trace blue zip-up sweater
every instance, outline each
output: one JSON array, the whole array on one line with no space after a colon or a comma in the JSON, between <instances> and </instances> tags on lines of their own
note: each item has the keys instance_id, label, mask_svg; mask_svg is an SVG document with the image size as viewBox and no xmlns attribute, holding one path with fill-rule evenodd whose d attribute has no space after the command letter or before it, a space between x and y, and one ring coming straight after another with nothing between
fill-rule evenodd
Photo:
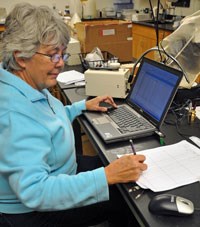
<instances>
[{"instance_id":1,"label":"blue zip-up sweater","mask_svg":"<svg viewBox=\"0 0 200 227\"><path fill-rule=\"evenodd\" d=\"M70 106L63 106L61 102L55 98L45 89L41 92L33 88L16 76L0 68L0 212L5 213L21 213L30 212L35 210L40 211L60 210L73 208L91 204L109 199L109 193L104 168L99 168L95 170L76 174L77 167L75 153L74 136L71 123L85 108L85 101L77 102Z\"/></svg>"}]
</instances>

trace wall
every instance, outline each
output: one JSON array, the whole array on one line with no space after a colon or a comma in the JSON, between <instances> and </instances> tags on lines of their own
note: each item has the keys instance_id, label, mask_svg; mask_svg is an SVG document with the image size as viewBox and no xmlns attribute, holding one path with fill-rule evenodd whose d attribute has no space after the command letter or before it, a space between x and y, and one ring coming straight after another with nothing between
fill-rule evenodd
<instances>
[{"instance_id":1,"label":"wall","mask_svg":"<svg viewBox=\"0 0 200 227\"><path fill-rule=\"evenodd\" d=\"M96 0L96 5L97 9L102 9L106 7L113 7L113 4L114 0Z\"/></svg>"},{"instance_id":2,"label":"wall","mask_svg":"<svg viewBox=\"0 0 200 227\"><path fill-rule=\"evenodd\" d=\"M54 4L58 9L64 10L65 5L69 2L66 0L0 0L0 7L2 7L6 8L7 12L8 12L12 9L15 4L22 2L26 2L36 5L47 5L52 8L53 8Z\"/></svg>"},{"instance_id":3,"label":"wall","mask_svg":"<svg viewBox=\"0 0 200 227\"><path fill-rule=\"evenodd\" d=\"M56 6L57 9L60 10L64 11L65 5L69 4L71 6L71 10L72 14L76 11L79 14L81 14L81 4L79 0L33 0L11 0L13 1L5 0L0 0L0 7L6 8L7 13L9 13L15 4L22 2L27 2L36 5L47 5L52 8L54 7L52 6ZM113 5L114 0L96 0L96 4L97 10L100 9L102 9L106 7L112 7Z\"/></svg>"},{"instance_id":4,"label":"wall","mask_svg":"<svg viewBox=\"0 0 200 227\"><path fill-rule=\"evenodd\" d=\"M200 10L200 0L191 0L190 5L190 6L191 7L187 8L176 7L175 14L177 15L186 16L184 15L189 15L199 10Z\"/></svg>"},{"instance_id":5,"label":"wall","mask_svg":"<svg viewBox=\"0 0 200 227\"><path fill-rule=\"evenodd\" d=\"M184 16L189 15L197 11L198 10L200 10L200 0L191 0L190 7L188 8L176 7L175 12L176 15L179 15ZM150 8L149 4L149 0L133 0L134 4L134 9L141 10L139 9ZM113 2L115 2L115 0L96 0L97 9L101 9L107 7L112 7ZM152 1L152 5L155 6L157 5L157 0L150 0ZM166 2L166 0L161 0L161 2L164 6Z\"/></svg>"},{"instance_id":6,"label":"wall","mask_svg":"<svg viewBox=\"0 0 200 227\"><path fill-rule=\"evenodd\" d=\"M72 1L73 2L75 1L80 2L76 0L30 0L11 0L13 1L5 0L0 0L0 7L5 7L8 13L16 3L23 2L27 2L32 3L36 5L40 5L43 4L52 7L55 5L57 9L62 10L64 10L66 4L68 4ZM190 8L185 8L177 7L174 14L184 16L189 15L198 10L200 10L200 0L191 0L191 4ZM106 7L112 7L115 0L96 0L96 3L97 9L102 9ZM134 0L135 9L141 9L148 7L149 9L149 1L147 0ZM158 0L152 0L153 5L156 5L157 1ZM162 0L160 1L164 4L166 0Z\"/></svg>"},{"instance_id":7,"label":"wall","mask_svg":"<svg viewBox=\"0 0 200 227\"><path fill-rule=\"evenodd\" d=\"M188 8L176 7L175 10L175 15L177 15L184 16L189 15L199 10L200 10L200 0L190 0L190 7ZM149 9L149 1L145 0L137 0L133 1L135 2L135 9L139 9L148 7ZM157 5L157 0L152 0L152 5L155 6ZM167 1L165 0L164 0L161 0L161 2L164 6Z\"/></svg>"}]
</instances>

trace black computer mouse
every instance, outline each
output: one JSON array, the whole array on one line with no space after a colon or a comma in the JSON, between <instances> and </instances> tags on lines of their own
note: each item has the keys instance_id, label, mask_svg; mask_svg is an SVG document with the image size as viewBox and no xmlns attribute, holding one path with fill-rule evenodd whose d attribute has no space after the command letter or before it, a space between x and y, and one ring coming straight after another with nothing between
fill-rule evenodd
<instances>
[{"instance_id":1,"label":"black computer mouse","mask_svg":"<svg viewBox=\"0 0 200 227\"><path fill-rule=\"evenodd\" d=\"M160 194L162 195L158 195L152 198L149 204L149 209L152 213L160 215L171 215L178 216L191 215L194 211L194 207L193 203L189 200L185 198L170 194Z\"/></svg>"},{"instance_id":2,"label":"black computer mouse","mask_svg":"<svg viewBox=\"0 0 200 227\"><path fill-rule=\"evenodd\" d=\"M110 104L106 102L100 102L100 104L99 105L103 107L106 107L107 108L107 112L111 112L112 110L117 109Z\"/></svg>"}]
</instances>

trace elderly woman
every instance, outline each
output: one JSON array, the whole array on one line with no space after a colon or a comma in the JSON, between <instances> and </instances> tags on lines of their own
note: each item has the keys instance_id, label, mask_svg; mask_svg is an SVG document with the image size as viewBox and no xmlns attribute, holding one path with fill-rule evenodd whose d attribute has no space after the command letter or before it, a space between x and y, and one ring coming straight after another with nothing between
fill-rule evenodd
<instances>
[{"instance_id":1,"label":"elderly woman","mask_svg":"<svg viewBox=\"0 0 200 227\"><path fill-rule=\"evenodd\" d=\"M63 70L64 62L68 56L66 50L70 38L68 29L64 22L47 7L43 6L37 7L25 3L16 5L6 19L6 30L1 36L1 47L2 69L0 69L0 143L1 147L0 152L0 226L26 227L85 226L96 224L108 220L111 226L128 226L128 220L134 220L114 184L119 183L132 182L138 179L140 175L147 167L144 163L145 157L141 155L130 155L119 159L104 167L97 156L93 157L76 157L74 142L74 136L71 123L84 109L100 111L106 111L107 109L99 106L100 102L104 101L116 106L112 98L108 96L97 97L91 100L78 102L70 106L65 106L50 94L47 88L54 86L58 75Z\"/></svg>"}]
</instances>

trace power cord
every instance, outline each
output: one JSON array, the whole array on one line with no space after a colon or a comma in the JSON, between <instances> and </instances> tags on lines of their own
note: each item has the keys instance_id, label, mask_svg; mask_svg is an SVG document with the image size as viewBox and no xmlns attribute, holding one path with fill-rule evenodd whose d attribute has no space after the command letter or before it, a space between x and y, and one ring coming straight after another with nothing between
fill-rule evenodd
<instances>
[{"instance_id":1,"label":"power cord","mask_svg":"<svg viewBox=\"0 0 200 227\"><path fill-rule=\"evenodd\" d=\"M183 73L184 76L188 84L190 84L190 82L185 71L177 60L171 55L166 52L162 44L162 41L161 41L159 46L159 27L158 25L159 21L158 22L159 15L159 11L160 5L163 7L160 1L160 0L157 1L157 18L155 18L155 16L153 12L153 8L151 0L149 0L149 2L152 14L153 20L155 25L156 39L156 47L151 48L142 54L142 56L136 61L132 70L132 72L129 77L128 82L129 83L131 83L133 79L136 67L140 62L145 55L152 51L158 51L160 58L160 62L167 64L167 62L169 59L173 60L177 65ZM164 61L163 62L163 57L161 53L164 53L167 58L168 58L167 61ZM163 49L160 49L160 45L161 47Z\"/></svg>"},{"instance_id":2,"label":"power cord","mask_svg":"<svg viewBox=\"0 0 200 227\"><path fill-rule=\"evenodd\" d=\"M189 83L190 83L186 73L178 61L171 55L167 53L165 53L167 52L163 50L158 48L159 47L154 47L152 48L151 48L146 51L142 54L140 58L138 58L134 64L133 68L128 80L128 83L132 83L131 82L134 76L135 72L135 70L137 66L142 60L144 56L153 51L159 51L167 55L167 57L168 57L175 62L180 69L182 71L185 78L189 85Z\"/></svg>"},{"instance_id":3,"label":"power cord","mask_svg":"<svg viewBox=\"0 0 200 227\"><path fill-rule=\"evenodd\" d=\"M185 108L188 107L189 109L192 104L192 102L189 98L187 101L186 99L186 102L182 104L177 104L174 100L173 102L169 110L169 111L180 112L183 110L185 111Z\"/></svg>"},{"instance_id":4,"label":"power cord","mask_svg":"<svg viewBox=\"0 0 200 227\"><path fill-rule=\"evenodd\" d=\"M160 6L163 7L163 6L160 1L160 0L157 1L157 6L156 19L154 14L153 12L153 8L151 0L149 0L150 8L151 10L154 23L154 25L156 36L156 45L158 48L158 50L161 61L162 63L162 55L160 51L159 50L159 16Z\"/></svg>"},{"instance_id":5,"label":"power cord","mask_svg":"<svg viewBox=\"0 0 200 227\"><path fill-rule=\"evenodd\" d=\"M186 108L190 109L190 108L192 104L192 102L189 98L186 102L180 105L181 104L175 104L177 103L173 102L169 110L169 114L171 112L175 118L175 121L167 121L167 119L164 120L166 121L163 121L167 124L174 125L177 127L178 127L178 124L181 123L184 118L188 116L188 110Z\"/></svg>"},{"instance_id":6,"label":"power cord","mask_svg":"<svg viewBox=\"0 0 200 227\"><path fill-rule=\"evenodd\" d=\"M178 134L184 139L195 146L199 148L200 148L197 144L192 141L189 137L193 135L181 131L180 126L181 122L187 117L188 119L189 115L188 116L190 108L191 110L192 104L192 100L188 99L184 104L180 105L173 103L172 107L168 110L173 114L174 118L174 122L173 120L168 121L170 120L165 119L165 124L171 125L175 126ZM199 127L199 123L195 123L197 127ZM188 123L189 125L189 122Z\"/></svg>"}]
</instances>

